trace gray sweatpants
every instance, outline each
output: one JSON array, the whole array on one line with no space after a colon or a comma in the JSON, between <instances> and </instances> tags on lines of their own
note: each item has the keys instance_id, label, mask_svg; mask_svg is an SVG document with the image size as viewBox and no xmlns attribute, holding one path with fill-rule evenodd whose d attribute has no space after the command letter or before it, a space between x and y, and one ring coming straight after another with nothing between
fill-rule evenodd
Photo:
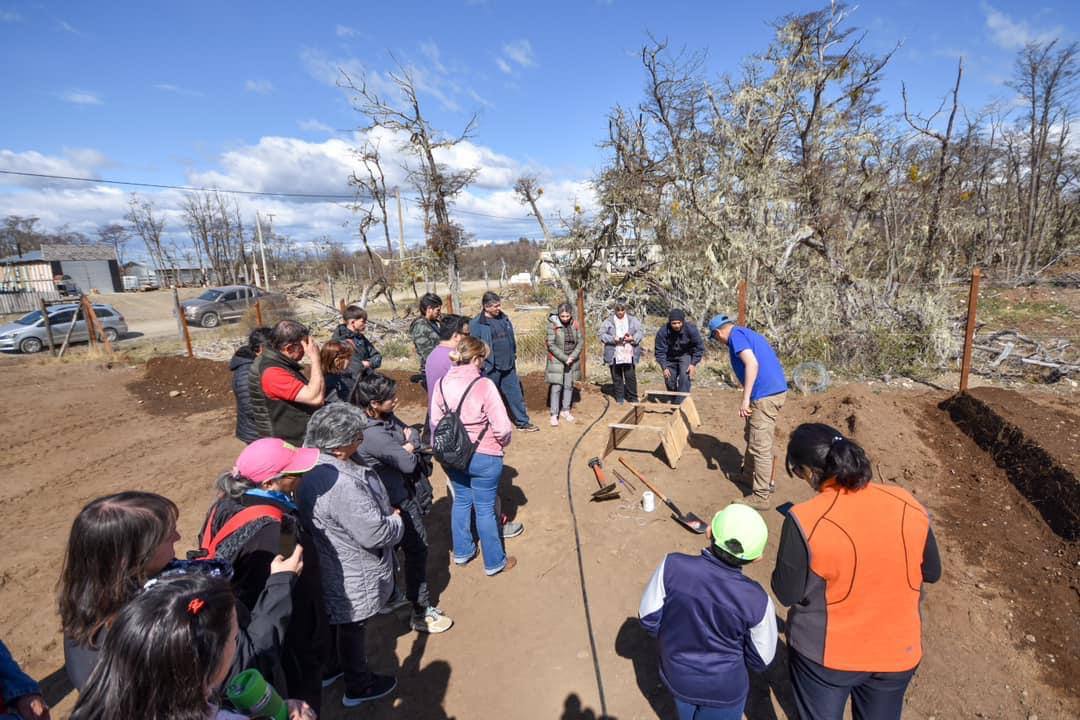
<instances>
[{"instance_id":1,"label":"gray sweatpants","mask_svg":"<svg viewBox=\"0 0 1080 720\"><path fill-rule=\"evenodd\" d=\"M571 373L564 373L563 380L563 384L554 384L550 385L549 398L550 415L558 415L560 408L560 393L561 395L561 410L565 412L570 410L573 396L573 382Z\"/></svg>"}]
</instances>

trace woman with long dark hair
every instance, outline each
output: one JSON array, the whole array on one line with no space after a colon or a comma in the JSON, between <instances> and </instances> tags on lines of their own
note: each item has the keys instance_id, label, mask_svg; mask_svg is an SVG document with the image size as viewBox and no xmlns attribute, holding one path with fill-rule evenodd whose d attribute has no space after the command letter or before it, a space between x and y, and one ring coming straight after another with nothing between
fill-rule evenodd
<instances>
[{"instance_id":1,"label":"woman with long dark hair","mask_svg":"<svg viewBox=\"0 0 1080 720\"><path fill-rule=\"evenodd\" d=\"M875 720L900 719L904 694L922 657L919 602L922 582L935 583L941 576L940 558L926 509L907 491L897 486L872 483L871 464L863 448L826 424L802 424L791 432L786 461L787 472L808 482L819 494L791 508L784 523L771 587L779 602L790 607L787 620L790 672L799 716L807 720L832 720L842 718L848 698L852 697L854 717Z\"/></svg>"},{"instance_id":2,"label":"woman with long dark hair","mask_svg":"<svg viewBox=\"0 0 1080 720\"><path fill-rule=\"evenodd\" d=\"M114 720L118 718L138 718L144 720L239 720L245 716L220 710L217 697L233 663L239 631L234 595L227 580L200 574L190 574L152 582L119 611L103 644L101 656L71 715L72 720ZM289 701L290 717L296 720L314 720L314 714L303 702Z\"/></svg>"},{"instance_id":3,"label":"woman with long dark hair","mask_svg":"<svg viewBox=\"0 0 1080 720\"><path fill-rule=\"evenodd\" d=\"M181 538L175 527L179 509L170 499L153 493L129 491L98 498L87 504L80 512L72 525L58 588L58 603L64 638L65 665L72 684L78 689L83 688L96 662L101 644L115 615L146 581L161 571L175 556L175 543Z\"/></svg>"}]
</instances>

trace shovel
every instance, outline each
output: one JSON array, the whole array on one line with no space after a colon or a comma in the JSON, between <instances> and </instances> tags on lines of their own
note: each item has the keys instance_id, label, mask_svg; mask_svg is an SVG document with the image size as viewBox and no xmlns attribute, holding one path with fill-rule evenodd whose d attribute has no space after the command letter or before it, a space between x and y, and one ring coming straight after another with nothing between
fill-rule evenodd
<instances>
[{"instance_id":1,"label":"shovel","mask_svg":"<svg viewBox=\"0 0 1080 720\"><path fill-rule=\"evenodd\" d=\"M704 534L706 530L707 524L693 513L689 513L683 514L681 510L655 487L641 474L636 470L624 459L620 457L620 462L638 479L656 495L673 513L672 517L679 523L696 534Z\"/></svg>"},{"instance_id":2,"label":"shovel","mask_svg":"<svg viewBox=\"0 0 1080 720\"><path fill-rule=\"evenodd\" d=\"M588 465L593 471L597 481L599 489L592 494L591 500L597 502L615 499L621 497L614 483L607 484L601 460L597 457L593 457L588 461Z\"/></svg>"}]
</instances>

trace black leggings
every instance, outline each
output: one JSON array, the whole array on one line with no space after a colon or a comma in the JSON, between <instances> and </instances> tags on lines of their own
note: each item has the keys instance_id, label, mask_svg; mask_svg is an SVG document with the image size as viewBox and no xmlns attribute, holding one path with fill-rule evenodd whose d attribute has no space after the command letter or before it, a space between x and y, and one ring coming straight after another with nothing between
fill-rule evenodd
<instances>
[{"instance_id":1,"label":"black leggings","mask_svg":"<svg viewBox=\"0 0 1080 720\"><path fill-rule=\"evenodd\" d=\"M616 401L621 402L625 400L632 402L638 402L638 394L636 374L636 369L634 363L627 363L625 364L614 364L610 365L610 369L613 383L613 393Z\"/></svg>"}]
</instances>

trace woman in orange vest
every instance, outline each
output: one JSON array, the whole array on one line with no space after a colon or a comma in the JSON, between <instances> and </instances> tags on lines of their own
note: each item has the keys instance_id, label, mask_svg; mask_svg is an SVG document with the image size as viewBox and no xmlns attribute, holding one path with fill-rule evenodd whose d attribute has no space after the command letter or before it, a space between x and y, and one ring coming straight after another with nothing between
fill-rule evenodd
<instances>
[{"instance_id":1,"label":"woman in orange vest","mask_svg":"<svg viewBox=\"0 0 1080 720\"><path fill-rule=\"evenodd\" d=\"M908 492L894 485L871 484L871 464L862 448L826 424L802 424L790 435L786 460L788 473L806 480L819 495L792 507L785 519L771 585L778 602L790 607L787 624L791 679L800 717L806 720L842 720L848 697L852 697L854 720L892 720L901 718L904 693L922 657L919 603L922 583L938 581L942 566L926 509Z\"/></svg>"}]
</instances>

